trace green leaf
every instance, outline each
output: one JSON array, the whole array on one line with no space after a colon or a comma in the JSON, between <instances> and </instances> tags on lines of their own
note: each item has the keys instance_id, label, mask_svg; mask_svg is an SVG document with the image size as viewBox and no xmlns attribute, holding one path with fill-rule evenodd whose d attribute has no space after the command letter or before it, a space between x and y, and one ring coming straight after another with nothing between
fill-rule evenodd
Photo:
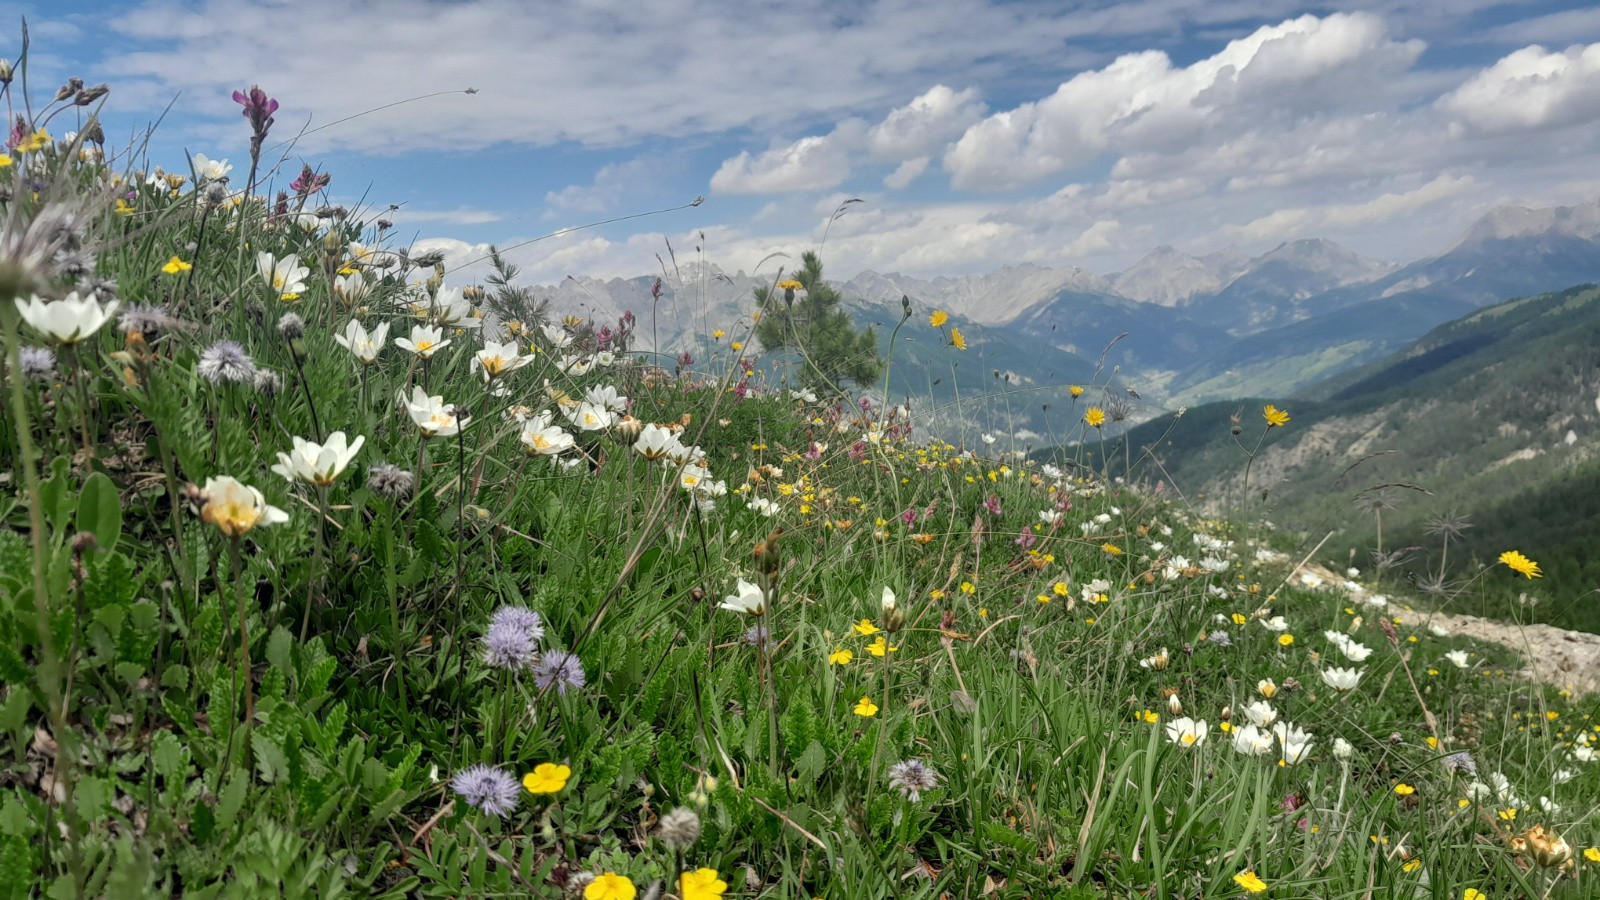
<instances>
[{"instance_id":1,"label":"green leaf","mask_svg":"<svg viewBox=\"0 0 1600 900\"><path fill-rule=\"evenodd\" d=\"M291 667L291 653L293 646L293 638L287 629L279 625L272 633L269 639L266 651L266 659L272 667L287 674L293 671Z\"/></svg>"},{"instance_id":2,"label":"green leaf","mask_svg":"<svg viewBox=\"0 0 1600 900\"><path fill-rule=\"evenodd\" d=\"M115 485L109 477L101 472L95 472L85 482L78 498L76 513L76 526L78 531L87 531L94 535L101 552L109 552L114 549L120 537L122 514L120 499Z\"/></svg>"},{"instance_id":3,"label":"green leaf","mask_svg":"<svg viewBox=\"0 0 1600 900\"><path fill-rule=\"evenodd\" d=\"M10 835L0 838L0 900L24 900L29 897L34 886L38 860L34 842L15 835Z\"/></svg>"},{"instance_id":4,"label":"green leaf","mask_svg":"<svg viewBox=\"0 0 1600 900\"><path fill-rule=\"evenodd\" d=\"M222 790L216 806L216 822L224 830L232 827L243 805L247 790L246 778L234 776Z\"/></svg>"},{"instance_id":5,"label":"green leaf","mask_svg":"<svg viewBox=\"0 0 1600 900\"><path fill-rule=\"evenodd\" d=\"M189 769L190 754L188 748L170 731L163 729L153 736L151 742L151 752L154 771L167 781L169 789L179 786L186 777Z\"/></svg>"},{"instance_id":6,"label":"green leaf","mask_svg":"<svg viewBox=\"0 0 1600 900\"><path fill-rule=\"evenodd\" d=\"M289 772L288 758L281 747L271 740L267 735L257 732L250 738L255 753L257 770L262 781L269 784L278 783L287 779Z\"/></svg>"},{"instance_id":7,"label":"green leaf","mask_svg":"<svg viewBox=\"0 0 1600 900\"><path fill-rule=\"evenodd\" d=\"M72 500L69 482L70 476L70 461L63 456L53 460L50 469L50 477L43 481L40 486L41 509L56 532L62 530L67 526Z\"/></svg>"}]
</instances>

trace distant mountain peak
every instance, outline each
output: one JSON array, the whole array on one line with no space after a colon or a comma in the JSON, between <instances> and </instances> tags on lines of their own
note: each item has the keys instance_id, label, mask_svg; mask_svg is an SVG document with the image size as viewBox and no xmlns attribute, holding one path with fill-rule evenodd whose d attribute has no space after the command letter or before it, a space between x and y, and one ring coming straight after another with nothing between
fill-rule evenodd
<instances>
[{"instance_id":1,"label":"distant mountain peak","mask_svg":"<svg viewBox=\"0 0 1600 900\"><path fill-rule=\"evenodd\" d=\"M1530 237L1546 234L1556 234L1590 240L1600 239L1600 199L1586 204L1539 208L1505 205L1495 207L1475 222L1450 250L1488 241Z\"/></svg>"},{"instance_id":2,"label":"distant mountain peak","mask_svg":"<svg viewBox=\"0 0 1600 900\"><path fill-rule=\"evenodd\" d=\"M1131 299L1168 307L1178 306L1196 295L1214 293L1226 285L1237 272L1237 262L1232 255L1212 254L1206 257L1196 257L1168 245L1161 245L1151 251L1134 265L1114 278L1112 283L1118 294Z\"/></svg>"}]
</instances>

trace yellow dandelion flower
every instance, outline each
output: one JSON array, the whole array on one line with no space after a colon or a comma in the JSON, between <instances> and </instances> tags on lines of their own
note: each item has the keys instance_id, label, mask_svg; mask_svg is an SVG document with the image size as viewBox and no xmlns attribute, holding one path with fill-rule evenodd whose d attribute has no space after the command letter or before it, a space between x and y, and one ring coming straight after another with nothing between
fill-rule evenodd
<instances>
[{"instance_id":1,"label":"yellow dandelion flower","mask_svg":"<svg viewBox=\"0 0 1600 900\"><path fill-rule=\"evenodd\" d=\"M710 334L714 339L719 340L727 334L721 329L716 329Z\"/></svg>"},{"instance_id":2,"label":"yellow dandelion flower","mask_svg":"<svg viewBox=\"0 0 1600 900\"><path fill-rule=\"evenodd\" d=\"M800 282L793 279L786 279L775 284L777 288L784 291L803 290L805 286Z\"/></svg>"},{"instance_id":3,"label":"yellow dandelion flower","mask_svg":"<svg viewBox=\"0 0 1600 900\"><path fill-rule=\"evenodd\" d=\"M735 351L742 351L744 344L738 341L734 341L730 343L731 350L732 349Z\"/></svg>"},{"instance_id":4,"label":"yellow dandelion flower","mask_svg":"<svg viewBox=\"0 0 1600 900\"><path fill-rule=\"evenodd\" d=\"M571 768L563 764L541 763L523 777L522 782L525 789L533 794L554 794L564 789L572 773Z\"/></svg>"},{"instance_id":5,"label":"yellow dandelion flower","mask_svg":"<svg viewBox=\"0 0 1600 900\"><path fill-rule=\"evenodd\" d=\"M945 324L948 320L949 316L944 310L935 310L929 317L930 326L939 327Z\"/></svg>"},{"instance_id":6,"label":"yellow dandelion flower","mask_svg":"<svg viewBox=\"0 0 1600 900\"><path fill-rule=\"evenodd\" d=\"M1266 890L1268 886L1253 870L1248 870L1234 876L1232 880L1248 893L1260 893Z\"/></svg>"},{"instance_id":7,"label":"yellow dandelion flower","mask_svg":"<svg viewBox=\"0 0 1600 900\"><path fill-rule=\"evenodd\" d=\"M1073 398L1078 398L1085 392L1085 388L1079 385L1074 385L1069 386L1069 392Z\"/></svg>"},{"instance_id":8,"label":"yellow dandelion flower","mask_svg":"<svg viewBox=\"0 0 1600 900\"><path fill-rule=\"evenodd\" d=\"M950 330L950 343L958 350L963 351L967 349L967 342L965 337L958 328L952 326Z\"/></svg>"},{"instance_id":9,"label":"yellow dandelion flower","mask_svg":"<svg viewBox=\"0 0 1600 900\"><path fill-rule=\"evenodd\" d=\"M1542 577L1539 564L1525 556L1521 552L1514 550L1508 550L1499 555L1499 561L1507 566L1517 573L1525 576L1529 579Z\"/></svg>"},{"instance_id":10,"label":"yellow dandelion flower","mask_svg":"<svg viewBox=\"0 0 1600 900\"><path fill-rule=\"evenodd\" d=\"M1269 427L1281 427L1286 425L1290 420L1290 416L1288 412L1280 409L1271 404L1267 404L1263 410L1263 415Z\"/></svg>"},{"instance_id":11,"label":"yellow dandelion flower","mask_svg":"<svg viewBox=\"0 0 1600 900\"><path fill-rule=\"evenodd\" d=\"M1089 407L1085 413L1084 420L1090 427L1101 428L1106 420L1106 414L1104 410L1098 407Z\"/></svg>"},{"instance_id":12,"label":"yellow dandelion flower","mask_svg":"<svg viewBox=\"0 0 1600 900\"><path fill-rule=\"evenodd\" d=\"M631 880L625 876L609 871L598 876L584 887L584 900L634 900L637 896L637 889Z\"/></svg>"}]
</instances>

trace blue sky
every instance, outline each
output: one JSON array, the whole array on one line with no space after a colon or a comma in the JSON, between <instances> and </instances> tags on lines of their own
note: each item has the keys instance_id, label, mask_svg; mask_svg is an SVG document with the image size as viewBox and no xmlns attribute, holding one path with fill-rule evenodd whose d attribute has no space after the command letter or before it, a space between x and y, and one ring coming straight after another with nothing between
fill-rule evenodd
<instances>
[{"instance_id":1,"label":"blue sky","mask_svg":"<svg viewBox=\"0 0 1600 900\"><path fill-rule=\"evenodd\" d=\"M331 201L395 211L398 238L468 259L489 243L510 246L574 225L707 202L527 244L510 253L533 281L651 273L669 241L681 259L700 255L727 270L753 270L766 256L818 247L830 215L844 199L861 198L829 229L823 258L837 277L868 269L926 276L982 272L1021 262L1116 272L1161 243L1199 254L1234 246L1254 254L1291 238L1329 237L1370 256L1400 262L1437 252L1475 217L1502 202L1545 207L1600 199L1600 7L1566 0L1373 0L1308 4L1270 0L882 0L878 2L623 0L535 3L518 0L153 0L146 2L0 2L0 22L27 18L33 38L31 87L45 97L69 74L113 86L105 116L112 146L126 146L156 121L149 161L182 171L185 150L248 167L248 128L229 94L258 83L282 103L270 143L285 185L306 161L332 175ZM0 55L17 57L15 32Z\"/></svg>"}]
</instances>

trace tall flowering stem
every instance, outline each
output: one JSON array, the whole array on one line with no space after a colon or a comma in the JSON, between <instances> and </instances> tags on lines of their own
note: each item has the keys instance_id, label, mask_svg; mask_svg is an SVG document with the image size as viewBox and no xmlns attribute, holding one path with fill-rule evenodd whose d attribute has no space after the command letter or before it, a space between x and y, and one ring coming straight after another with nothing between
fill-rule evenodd
<instances>
[{"instance_id":1,"label":"tall flowering stem","mask_svg":"<svg viewBox=\"0 0 1600 900\"><path fill-rule=\"evenodd\" d=\"M253 191L263 144L274 122L273 115L279 107L278 101L269 97L258 85L253 85L248 92L233 91L232 99L243 107L242 115L251 123L252 137L250 147L251 164L245 190L246 198Z\"/></svg>"}]
</instances>

